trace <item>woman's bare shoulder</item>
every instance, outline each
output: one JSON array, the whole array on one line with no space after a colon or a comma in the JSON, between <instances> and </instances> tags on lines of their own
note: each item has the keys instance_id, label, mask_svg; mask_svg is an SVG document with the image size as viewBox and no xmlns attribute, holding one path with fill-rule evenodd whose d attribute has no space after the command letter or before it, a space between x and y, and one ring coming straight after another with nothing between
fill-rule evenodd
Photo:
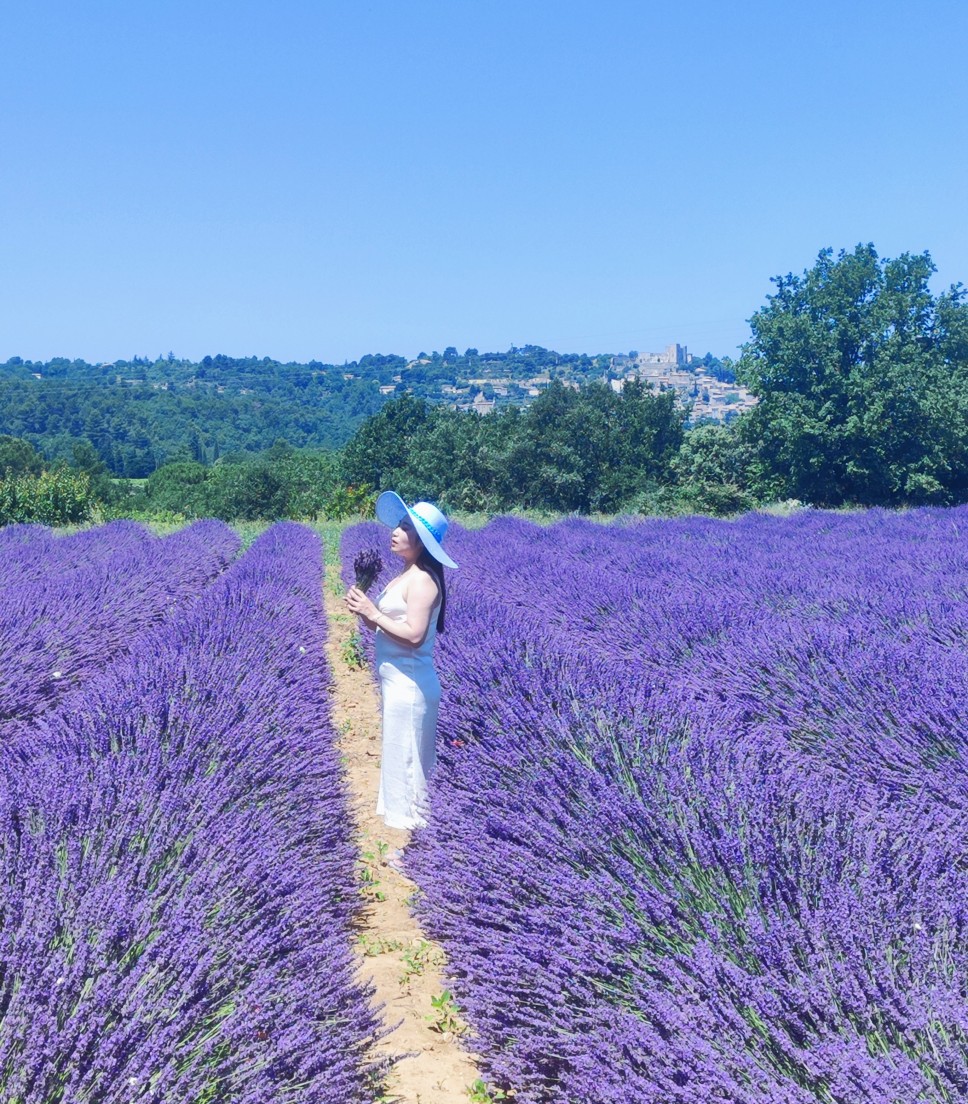
<instances>
[{"instance_id":1,"label":"woman's bare shoulder","mask_svg":"<svg viewBox=\"0 0 968 1104\"><path fill-rule=\"evenodd\" d=\"M408 579L408 597L421 598L435 600L440 590L435 579L427 570L415 569Z\"/></svg>"}]
</instances>

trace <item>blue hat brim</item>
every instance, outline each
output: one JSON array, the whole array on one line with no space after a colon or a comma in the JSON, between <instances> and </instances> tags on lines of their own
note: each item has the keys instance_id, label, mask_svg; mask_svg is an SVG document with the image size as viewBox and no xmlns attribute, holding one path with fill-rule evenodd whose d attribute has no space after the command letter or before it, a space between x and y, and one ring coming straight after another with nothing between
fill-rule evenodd
<instances>
[{"instance_id":1,"label":"blue hat brim","mask_svg":"<svg viewBox=\"0 0 968 1104\"><path fill-rule=\"evenodd\" d=\"M443 549L439 541L434 537L420 517L413 512L396 492L384 491L378 498L376 504L376 516L381 523L393 529L408 515L411 519L416 533L424 546L434 559L445 566L456 569L458 565Z\"/></svg>"}]
</instances>

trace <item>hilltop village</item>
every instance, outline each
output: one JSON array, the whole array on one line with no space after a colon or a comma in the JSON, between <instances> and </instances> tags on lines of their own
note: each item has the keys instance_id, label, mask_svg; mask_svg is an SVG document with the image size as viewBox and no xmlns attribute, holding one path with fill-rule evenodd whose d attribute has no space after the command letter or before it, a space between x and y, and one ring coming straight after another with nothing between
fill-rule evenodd
<instances>
[{"instance_id":1,"label":"hilltop village","mask_svg":"<svg viewBox=\"0 0 968 1104\"><path fill-rule=\"evenodd\" d=\"M627 381L640 380L659 390L673 389L691 409L691 422L712 421L727 424L756 404L756 398L734 380L733 373L714 356L694 357L685 346L675 343L658 353L633 351L626 355L580 356L559 355L535 346L513 348L506 354L480 354L470 349L460 356L451 348L444 353L422 354L405 365L379 388L383 396L412 392L431 401L486 415L506 405L526 406L556 379L574 389L593 380L605 382L619 393ZM346 373L346 380L359 378L352 370Z\"/></svg>"},{"instance_id":2,"label":"hilltop village","mask_svg":"<svg viewBox=\"0 0 968 1104\"><path fill-rule=\"evenodd\" d=\"M661 353L639 353L627 356L612 356L610 366L613 374L621 377L611 380L611 386L618 392L627 380L637 379L652 384L658 391L672 388L678 391L683 400L692 406L692 421L711 420L727 423L753 407L757 400L746 388L710 373L704 360L691 356L684 345L671 344Z\"/></svg>"}]
</instances>

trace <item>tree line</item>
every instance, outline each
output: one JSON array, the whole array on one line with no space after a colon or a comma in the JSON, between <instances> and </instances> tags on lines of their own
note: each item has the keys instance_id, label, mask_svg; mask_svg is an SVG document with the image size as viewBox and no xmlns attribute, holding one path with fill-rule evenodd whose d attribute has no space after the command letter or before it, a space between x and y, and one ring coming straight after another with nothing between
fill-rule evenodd
<instances>
[{"instance_id":1,"label":"tree line","mask_svg":"<svg viewBox=\"0 0 968 1104\"><path fill-rule=\"evenodd\" d=\"M13 357L0 366L0 434L28 439L49 461L69 463L77 440L88 441L113 476L142 479L166 463L187 460L209 465L235 453L249 458L266 451L281 437L300 450L339 450L367 417L377 412L393 394L409 393L437 402L460 384L470 397L478 390L491 391L490 384L469 386L469 380L486 375L509 377L515 400L523 403L526 393L520 383L535 374L556 375L578 382L601 376L612 358L558 353L535 346L513 347L505 353L481 353L476 349L422 352L412 361L395 354L371 354L344 364L281 362L269 358L208 356L197 362L168 355L95 364L60 357L40 363Z\"/></svg>"},{"instance_id":2,"label":"tree line","mask_svg":"<svg viewBox=\"0 0 968 1104\"><path fill-rule=\"evenodd\" d=\"M235 518L341 516L364 509L375 493L392 486L406 498L432 498L448 509L496 512L523 508L564 512L735 513L773 500L792 499L819 506L949 504L968 501L968 305L960 284L934 295L928 286L934 267L927 253L880 259L871 244L848 251L823 250L811 270L775 278L775 291L750 320L751 336L736 361L716 362L717 370L750 388L758 404L730 425L692 424L675 393L627 381L620 391L593 377L581 386L557 378L525 409L506 407L486 416L436 404L407 389L362 417L343 448L308 448L298 426L279 422L278 440L257 452L237 450L217 456L182 454L140 480L118 480L90 440L65 437L53 465L29 442L12 434L0 439L0 520L22 520L29 511L31 479L80 478L92 505L104 512ZM457 353L453 349L425 358L430 365L448 365ZM77 513L78 484L62 495ZM388 358L378 369L390 373L401 365ZM283 371L276 385L283 390L293 384ZM251 448L242 425L239 441ZM257 367L244 361L241 375ZM50 485L38 500L51 500Z\"/></svg>"},{"instance_id":3,"label":"tree line","mask_svg":"<svg viewBox=\"0 0 968 1104\"><path fill-rule=\"evenodd\" d=\"M153 365L112 365L108 378L100 367L74 361L63 374L58 374L59 363L11 365L8 361L0 378L0 431L30 441L51 461L70 464L77 440L87 441L113 476L145 478L165 463L181 459L210 464L233 452L251 456L267 449L282 436L297 448L338 449L366 417L378 411L384 399L371 379L343 377L352 374L303 366L286 373L270 362L257 383L235 366L162 365L164 376L152 372ZM23 373L36 367L41 379Z\"/></svg>"}]
</instances>

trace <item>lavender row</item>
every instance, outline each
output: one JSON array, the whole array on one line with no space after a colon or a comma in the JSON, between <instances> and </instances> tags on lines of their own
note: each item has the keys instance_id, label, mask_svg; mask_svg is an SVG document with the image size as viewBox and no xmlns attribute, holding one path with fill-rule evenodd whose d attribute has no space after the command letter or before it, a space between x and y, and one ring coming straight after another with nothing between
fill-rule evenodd
<instances>
[{"instance_id":1,"label":"lavender row","mask_svg":"<svg viewBox=\"0 0 968 1104\"><path fill-rule=\"evenodd\" d=\"M516 557L514 539L497 530L498 548L477 549L472 541L463 553L473 570L484 569L478 584L492 603L509 604L516 618L563 629L562 651L600 652L602 664L629 663L651 684L683 686L698 699L729 699L737 711L737 723L786 726L789 738L806 751L823 748L825 756L879 784L913 791L928 785L962 803L965 779L946 767L968 723L968 666L962 645L968 636L968 546L959 538L968 523L968 510L859 517L852 532L845 518L810 515L794 524L760 517L732 526L695 519L655 527L659 533L635 535L634 528L595 540L595 528L581 521L531 535L527 557ZM567 588L549 587L540 577L540 546L551 541L569 564ZM870 535L882 560L873 563L860 543ZM884 743L891 745L891 770L885 770Z\"/></svg>"},{"instance_id":2,"label":"lavender row","mask_svg":"<svg viewBox=\"0 0 968 1104\"><path fill-rule=\"evenodd\" d=\"M732 715L664 694L641 695L594 672L539 659L525 640L504 673L483 656L508 655L508 624L482 635L465 659L498 680L491 695L478 684L452 695L442 728L444 766L435 783L430 827L413 847L413 871L425 892L424 925L447 949L458 997L476 1030L492 1078L528 1100L957 1100L965 1084L965 885L959 867L966 845L963 814L928 805L916 818L870 792L823 777L783 746L731 730ZM482 626L493 614L483 606L472 623Z\"/></svg>"},{"instance_id":3,"label":"lavender row","mask_svg":"<svg viewBox=\"0 0 968 1104\"><path fill-rule=\"evenodd\" d=\"M128 526L110 526L108 532L77 540L79 559L69 570L63 568L63 537L54 541L47 571L0 591L0 723L24 722L49 707L64 693L126 649L141 630L155 624L192 599L234 559L240 544L238 536L225 523L204 520L165 538L154 538Z\"/></svg>"},{"instance_id":4,"label":"lavender row","mask_svg":"<svg viewBox=\"0 0 968 1104\"><path fill-rule=\"evenodd\" d=\"M20 585L29 580L48 575L60 575L113 557L129 547L134 548L156 540L145 527L132 521L116 520L102 526L87 529L62 537L44 526L29 524L0 527L0 587Z\"/></svg>"},{"instance_id":5,"label":"lavender row","mask_svg":"<svg viewBox=\"0 0 968 1104\"><path fill-rule=\"evenodd\" d=\"M959 780L965 776L957 697L944 689L965 674L955 642L964 638L964 511L923 511L915 515L754 519L735 525L694 520L605 530L574 522L543 531L506 519L477 534L455 533L451 630L442 640L442 767L435 779L431 823L411 848L427 928L447 947L456 991L476 1031L489 1075L527 1100L837 1101L957 1100L965 1093L968 1027L961 997L966 977L965 804ZM929 646L940 673L928 681L913 659ZM346 554L374 539L372 528L347 535ZM900 632L909 653L890 653L891 634Z\"/></svg>"},{"instance_id":6,"label":"lavender row","mask_svg":"<svg viewBox=\"0 0 968 1104\"><path fill-rule=\"evenodd\" d=\"M356 981L349 940L356 899L348 804L328 709L320 544L313 532L285 523L272 528L189 609L141 635L130 651L18 735L4 762L0 808L0 911L4 952L0 977L0 1096L27 1104L88 1100L262 1103L284 1100L340 1104L371 1100L379 1093L381 1072L370 1051L379 1029L365 989Z\"/></svg>"}]
</instances>

